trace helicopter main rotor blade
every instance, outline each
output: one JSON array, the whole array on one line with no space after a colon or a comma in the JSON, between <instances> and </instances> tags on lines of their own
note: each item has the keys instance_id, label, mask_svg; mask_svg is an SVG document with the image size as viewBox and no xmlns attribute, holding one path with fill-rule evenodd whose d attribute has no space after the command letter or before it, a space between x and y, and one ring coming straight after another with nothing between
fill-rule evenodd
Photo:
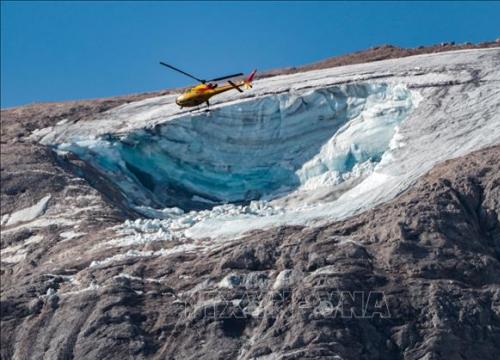
<instances>
[{"instance_id":1,"label":"helicopter main rotor blade","mask_svg":"<svg viewBox=\"0 0 500 360\"><path fill-rule=\"evenodd\" d=\"M213 82L222 80L230 78L240 76L244 74L242 73L236 73L238 74L234 74L221 77L215 78L207 81L212 82L213 80Z\"/></svg>"},{"instance_id":2,"label":"helicopter main rotor blade","mask_svg":"<svg viewBox=\"0 0 500 360\"><path fill-rule=\"evenodd\" d=\"M160 61L160 64L178 72L183 74L204 84L206 83L206 80L203 80L196 77L175 67L173 66Z\"/></svg>"}]
</instances>

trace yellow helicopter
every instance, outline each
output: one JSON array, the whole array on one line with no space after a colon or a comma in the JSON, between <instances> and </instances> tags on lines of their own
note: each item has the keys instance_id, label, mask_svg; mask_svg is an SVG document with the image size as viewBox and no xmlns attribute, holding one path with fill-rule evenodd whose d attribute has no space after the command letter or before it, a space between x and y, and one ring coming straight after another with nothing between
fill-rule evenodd
<instances>
[{"instance_id":1,"label":"yellow helicopter","mask_svg":"<svg viewBox=\"0 0 500 360\"><path fill-rule=\"evenodd\" d=\"M188 89L176 99L176 104L182 108L185 107L192 107L197 106L203 103L206 103L208 108L210 105L209 100L211 97L229 90L235 89L240 92L244 91L240 88L248 89L252 88L252 82L256 72L256 69L250 73L247 78L237 83L229 80L227 85L220 86L215 82L243 75L243 73L234 74L216 78L215 79L207 80L200 79L171 65L161 62L160 64L200 82L201 84Z\"/></svg>"}]
</instances>

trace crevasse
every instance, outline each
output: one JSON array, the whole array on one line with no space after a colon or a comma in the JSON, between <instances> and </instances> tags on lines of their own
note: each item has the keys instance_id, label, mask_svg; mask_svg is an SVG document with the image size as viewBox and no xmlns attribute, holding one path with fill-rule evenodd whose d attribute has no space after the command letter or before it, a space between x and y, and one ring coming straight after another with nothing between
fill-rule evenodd
<instances>
[{"instance_id":1,"label":"crevasse","mask_svg":"<svg viewBox=\"0 0 500 360\"><path fill-rule=\"evenodd\" d=\"M361 169L372 169L386 151L398 125L412 109L411 93L404 86L362 83L341 85L318 89L267 96L218 108L207 113L193 113L163 123L152 129L144 129L121 136L106 136L60 144L57 150L73 152L107 177L125 196L133 207L179 207L185 210L207 208L226 203L236 203L265 198L275 198L299 189L309 190L338 184Z\"/></svg>"}]
</instances>

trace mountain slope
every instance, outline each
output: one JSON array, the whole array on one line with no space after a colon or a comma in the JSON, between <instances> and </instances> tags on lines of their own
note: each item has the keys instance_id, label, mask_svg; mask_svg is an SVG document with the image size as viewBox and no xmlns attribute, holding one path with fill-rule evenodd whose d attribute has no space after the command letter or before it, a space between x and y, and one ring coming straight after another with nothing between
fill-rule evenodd
<instances>
[{"instance_id":1,"label":"mountain slope","mask_svg":"<svg viewBox=\"0 0 500 360\"><path fill-rule=\"evenodd\" d=\"M500 323L499 114L500 49L495 48L424 55L266 78L257 81L251 93L222 95L209 113L179 111L172 103L174 95L147 94L121 98L2 110L2 192L1 287L2 359L51 358L195 358L286 359L321 358L351 359L496 358Z\"/></svg>"},{"instance_id":2,"label":"mountain slope","mask_svg":"<svg viewBox=\"0 0 500 360\"><path fill-rule=\"evenodd\" d=\"M497 339L500 334L500 280L499 165L500 147L495 147L444 163L433 170L406 193L389 203L347 220L316 228L286 227L257 232L207 252L191 252L122 258L113 263L89 263L77 255L84 244L55 241L28 246L28 258L43 260L24 262L14 268L4 266L2 276L2 358L31 358L43 353L50 358L120 358L129 353L136 358L267 358L331 358L335 355L343 359L403 358L408 359L457 357L495 359L499 349ZM95 244L107 235L102 230L85 239ZM369 300L369 296L378 297L379 307ZM366 306L376 307L363 315ZM58 264L43 262L44 257Z\"/></svg>"}]
</instances>

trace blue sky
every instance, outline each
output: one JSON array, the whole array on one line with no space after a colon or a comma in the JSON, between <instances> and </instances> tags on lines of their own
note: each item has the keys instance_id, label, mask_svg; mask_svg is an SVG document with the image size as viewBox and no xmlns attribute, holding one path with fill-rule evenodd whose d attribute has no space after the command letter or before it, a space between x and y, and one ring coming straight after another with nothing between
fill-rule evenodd
<instances>
[{"instance_id":1,"label":"blue sky","mask_svg":"<svg viewBox=\"0 0 500 360\"><path fill-rule=\"evenodd\" d=\"M208 78L239 71L246 72L254 68L265 69L310 63L328 57L387 43L405 47L413 47L448 41L458 42L493 40L500 36L500 2L412 2L138 2L53 2L1 1L1 98L2 108L35 102L104 97L188 85L193 81L158 65L159 59L174 64L199 77Z\"/></svg>"}]
</instances>

